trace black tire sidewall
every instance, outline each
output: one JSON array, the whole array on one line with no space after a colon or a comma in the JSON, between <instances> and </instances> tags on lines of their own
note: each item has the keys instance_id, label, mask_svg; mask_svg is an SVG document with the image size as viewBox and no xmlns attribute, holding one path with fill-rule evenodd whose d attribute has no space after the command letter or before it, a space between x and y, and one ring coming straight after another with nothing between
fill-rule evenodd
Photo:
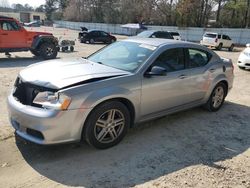
<instances>
[{"instance_id":1,"label":"black tire sidewall","mask_svg":"<svg viewBox=\"0 0 250 188\"><path fill-rule=\"evenodd\" d=\"M52 59L56 58L57 54L58 50L57 52L57 47L52 43L44 43L42 44L41 44L40 48L39 52L40 50L40 54L42 58L47 59ZM50 56L47 55L46 50L48 46L52 48L53 48L53 54Z\"/></svg>"},{"instance_id":2,"label":"black tire sidewall","mask_svg":"<svg viewBox=\"0 0 250 188\"><path fill-rule=\"evenodd\" d=\"M227 94L227 92L226 85L223 83L221 82L217 84L213 90L208 101L206 105L206 107L209 111L214 112L218 111L222 106L224 103L225 98ZM212 99L215 91L218 87L222 87L224 91L224 96L222 101L219 107L215 108L214 106L213 108Z\"/></svg>"},{"instance_id":3,"label":"black tire sidewall","mask_svg":"<svg viewBox=\"0 0 250 188\"><path fill-rule=\"evenodd\" d=\"M94 39L91 38L89 41L90 44L94 44L95 43Z\"/></svg>"},{"instance_id":4,"label":"black tire sidewall","mask_svg":"<svg viewBox=\"0 0 250 188\"><path fill-rule=\"evenodd\" d=\"M83 135L85 139L88 143L96 148L101 149L105 149L113 146L117 144L123 139L126 134L130 124L130 115L128 110L126 106L120 102L118 101L111 101L100 104L96 107L93 110L88 117L84 126L84 130ZM125 120L125 124L122 132L118 137L117 139L110 143L100 143L95 137L94 132L95 124L98 119L102 114L111 109L116 109L123 113Z\"/></svg>"},{"instance_id":5,"label":"black tire sidewall","mask_svg":"<svg viewBox=\"0 0 250 188\"><path fill-rule=\"evenodd\" d=\"M41 56L40 55L40 53L36 50L30 50L32 54L36 56L37 57Z\"/></svg>"}]
</instances>

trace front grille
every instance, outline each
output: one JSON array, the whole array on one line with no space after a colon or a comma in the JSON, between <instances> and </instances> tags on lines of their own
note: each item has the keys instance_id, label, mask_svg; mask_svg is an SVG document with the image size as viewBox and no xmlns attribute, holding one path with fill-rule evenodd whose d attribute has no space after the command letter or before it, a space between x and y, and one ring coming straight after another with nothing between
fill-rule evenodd
<instances>
[{"instance_id":1,"label":"front grille","mask_svg":"<svg viewBox=\"0 0 250 188\"><path fill-rule=\"evenodd\" d=\"M39 92L49 91L53 91L54 92L55 90L39 86L25 82L24 82L18 77L15 82L13 96L14 96L16 100L25 105L35 106L37 107L41 107L41 105L35 104L33 102L34 99Z\"/></svg>"}]
</instances>

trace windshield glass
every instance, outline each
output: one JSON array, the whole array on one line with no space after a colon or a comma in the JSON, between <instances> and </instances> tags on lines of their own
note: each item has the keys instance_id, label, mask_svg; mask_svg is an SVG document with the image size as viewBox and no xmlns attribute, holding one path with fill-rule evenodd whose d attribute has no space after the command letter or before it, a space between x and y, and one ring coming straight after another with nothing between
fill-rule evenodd
<instances>
[{"instance_id":1,"label":"windshield glass","mask_svg":"<svg viewBox=\"0 0 250 188\"><path fill-rule=\"evenodd\" d=\"M127 71L131 72L135 72L145 61L153 52L156 48L155 46L131 42L123 41L125 42L117 42L112 44L93 54L87 58L89 60L93 62L102 64L108 66Z\"/></svg>"},{"instance_id":2,"label":"windshield glass","mask_svg":"<svg viewBox=\"0 0 250 188\"><path fill-rule=\"evenodd\" d=\"M136 36L143 37L150 37L153 33L153 31L144 31L140 33Z\"/></svg>"},{"instance_id":3,"label":"windshield glass","mask_svg":"<svg viewBox=\"0 0 250 188\"><path fill-rule=\"evenodd\" d=\"M216 38L218 36L215 34L207 33L203 36L210 38Z\"/></svg>"}]
</instances>

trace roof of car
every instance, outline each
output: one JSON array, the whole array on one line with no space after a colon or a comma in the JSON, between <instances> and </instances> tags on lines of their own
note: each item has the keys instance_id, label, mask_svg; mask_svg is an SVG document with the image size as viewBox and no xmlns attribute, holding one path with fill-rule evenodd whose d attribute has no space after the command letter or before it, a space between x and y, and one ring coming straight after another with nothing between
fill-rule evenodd
<instances>
[{"instance_id":1,"label":"roof of car","mask_svg":"<svg viewBox=\"0 0 250 188\"><path fill-rule=\"evenodd\" d=\"M153 38L142 38L132 37L124 40L127 41L139 43L150 45L157 46L157 47L162 45L171 44L188 44L186 43L197 45L197 44L192 43L184 41L175 40L171 39L167 39Z\"/></svg>"}]
</instances>

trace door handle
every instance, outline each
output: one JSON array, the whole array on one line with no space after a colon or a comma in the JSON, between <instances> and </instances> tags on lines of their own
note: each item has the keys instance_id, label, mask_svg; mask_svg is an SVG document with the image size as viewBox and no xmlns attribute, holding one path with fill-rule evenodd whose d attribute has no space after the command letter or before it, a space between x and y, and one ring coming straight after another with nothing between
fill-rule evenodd
<instances>
[{"instance_id":1,"label":"door handle","mask_svg":"<svg viewBox=\"0 0 250 188\"><path fill-rule=\"evenodd\" d=\"M216 69L212 68L208 70L212 73L216 71L214 70Z\"/></svg>"},{"instance_id":2,"label":"door handle","mask_svg":"<svg viewBox=\"0 0 250 188\"><path fill-rule=\"evenodd\" d=\"M185 75L181 75L180 74L179 79L184 79L188 77Z\"/></svg>"}]
</instances>

